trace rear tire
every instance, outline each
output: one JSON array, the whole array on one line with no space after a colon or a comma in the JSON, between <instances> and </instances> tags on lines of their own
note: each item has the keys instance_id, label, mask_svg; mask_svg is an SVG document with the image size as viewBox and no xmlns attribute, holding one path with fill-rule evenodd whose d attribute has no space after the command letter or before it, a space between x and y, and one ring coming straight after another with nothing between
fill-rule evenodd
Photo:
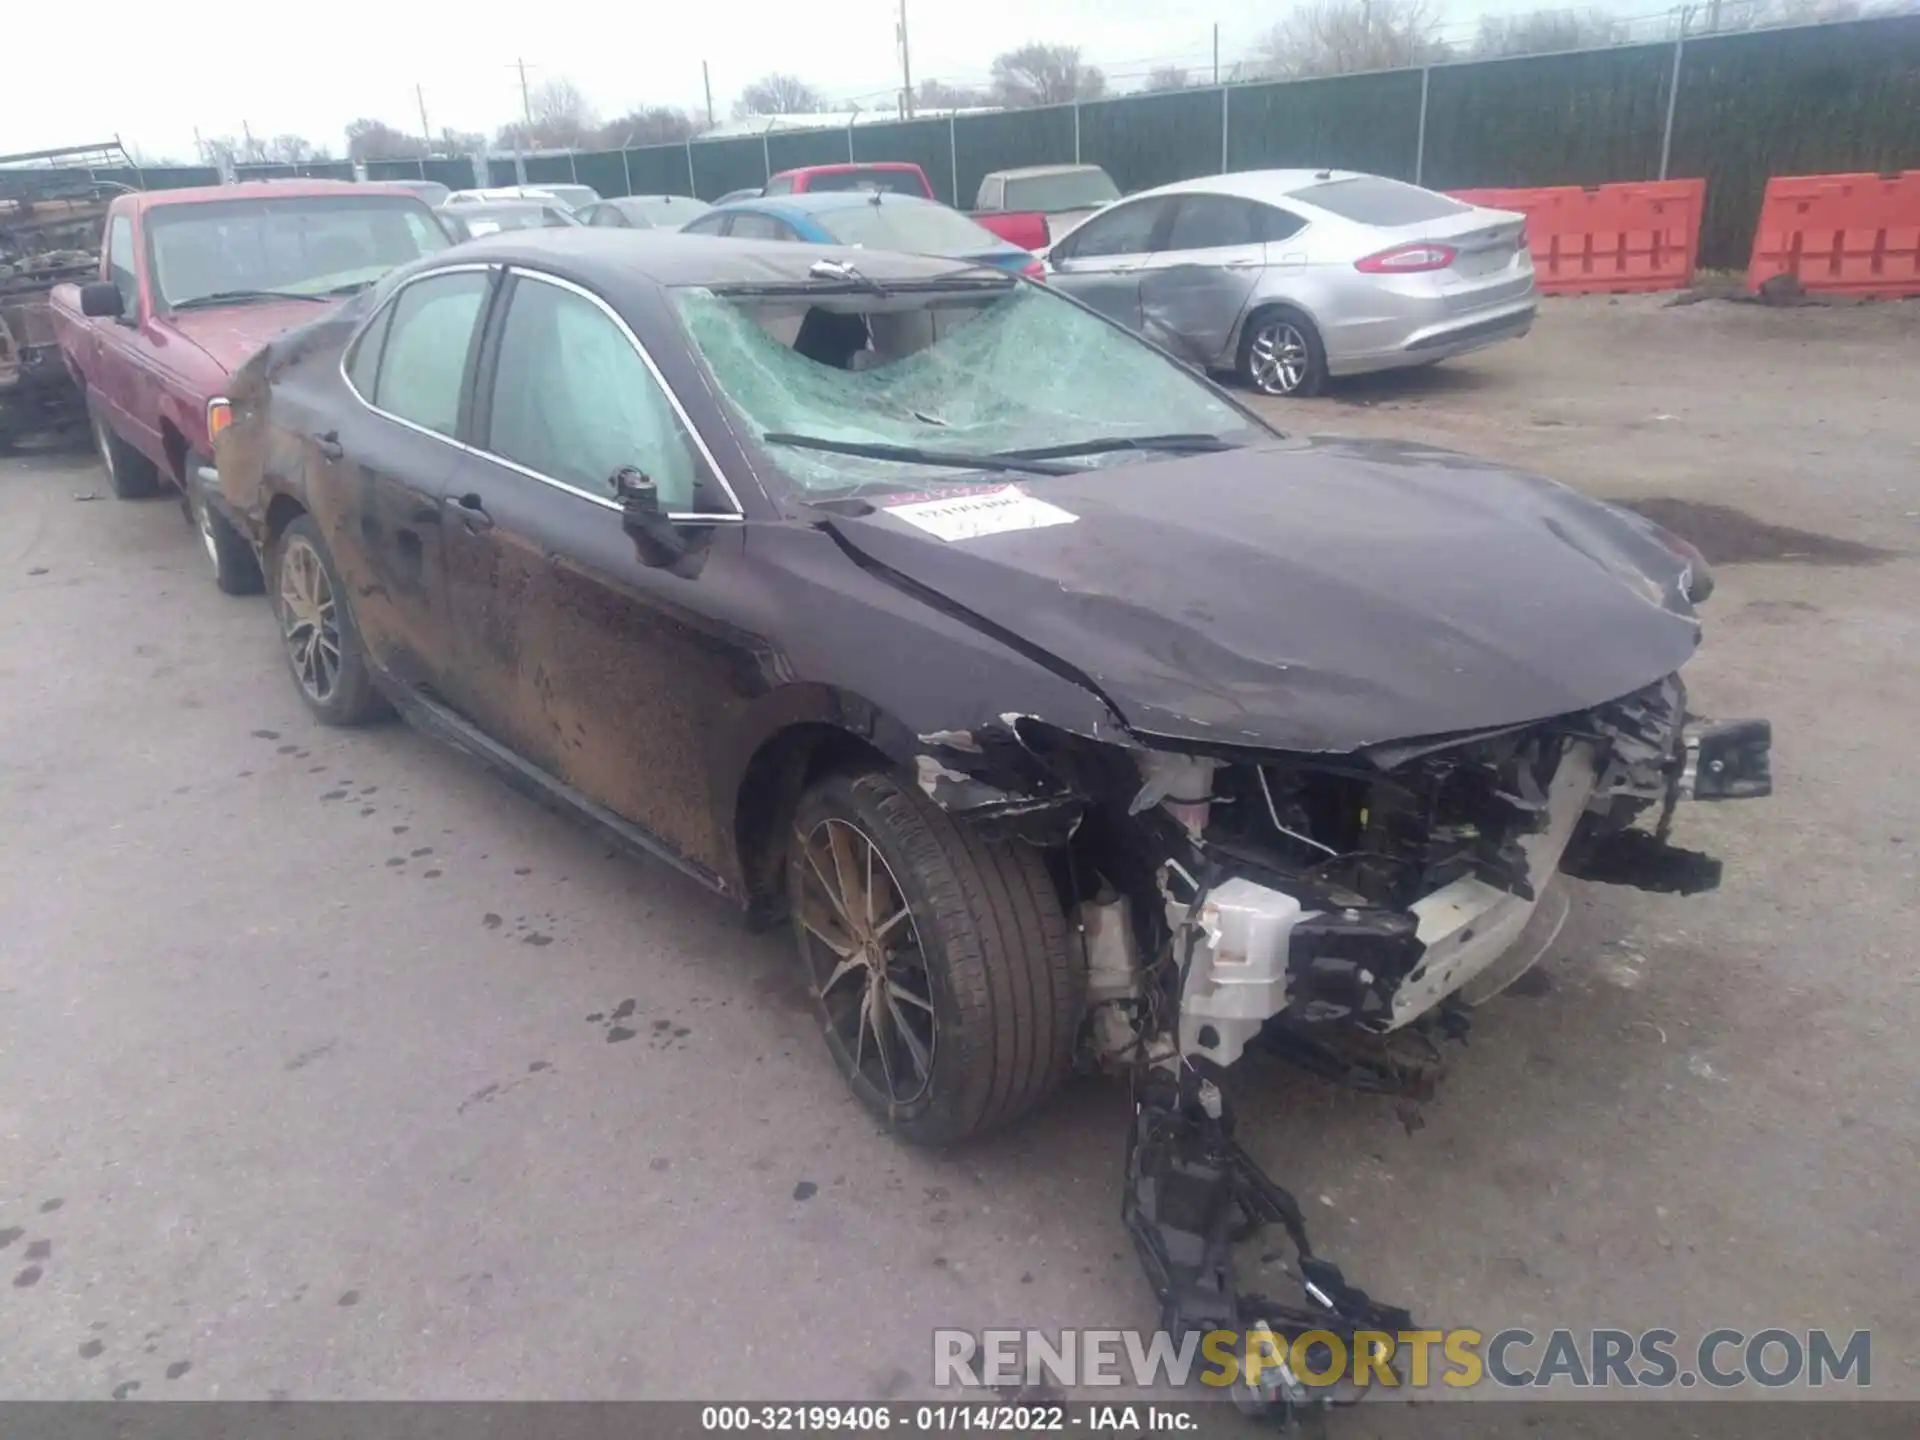
<instances>
[{"instance_id":1,"label":"rear tire","mask_svg":"<svg viewBox=\"0 0 1920 1440\"><path fill-rule=\"evenodd\" d=\"M385 714L389 707L376 689L341 582L318 527L309 515L300 515L285 528L274 551L274 605L291 674L304 702L322 724L341 727L362 725Z\"/></svg>"},{"instance_id":2,"label":"rear tire","mask_svg":"<svg viewBox=\"0 0 1920 1440\"><path fill-rule=\"evenodd\" d=\"M121 500L149 499L158 492L160 479L158 467L147 457L119 438L97 414L91 418L95 447L106 470L113 493Z\"/></svg>"},{"instance_id":3,"label":"rear tire","mask_svg":"<svg viewBox=\"0 0 1920 1440\"><path fill-rule=\"evenodd\" d=\"M1289 398L1318 395L1328 374L1323 343L1311 321L1297 310L1278 305L1258 312L1248 320L1242 334L1237 369L1242 382L1262 394Z\"/></svg>"},{"instance_id":4,"label":"rear tire","mask_svg":"<svg viewBox=\"0 0 1920 1440\"><path fill-rule=\"evenodd\" d=\"M1036 1107L1056 1089L1068 1071L1084 995L1085 971L1070 949L1060 901L1039 850L1018 841L987 840L884 772L830 774L802 796L787 843L787 892L805 975L831 1054L856 1097L897 1136L914 1144L949 1145L1008 1124ZM852 874L852 890L841 889L842 869ZM878 1023L862 1030L869 1011Z\"/></svg>"}]
</instances>

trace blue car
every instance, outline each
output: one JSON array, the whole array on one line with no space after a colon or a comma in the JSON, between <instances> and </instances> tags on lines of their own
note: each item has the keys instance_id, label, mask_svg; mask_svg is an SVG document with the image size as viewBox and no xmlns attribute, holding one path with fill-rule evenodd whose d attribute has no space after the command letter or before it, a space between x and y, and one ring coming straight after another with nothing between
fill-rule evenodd
<instances>
[{"instance_id":1,"label":"blue car","mask_svg":"<svg viewBox=\"0 0 1920 1440\"><path fill-rule=\"evenodd\" d=\"M719 205L681 228L689 233L863 247L968 260L1035 278L1044 273L1040 261L1030 252L999 237L949 206L915 196L875 191L826 191L775 197L755 197Z\"/></svg>"}]
</instances>

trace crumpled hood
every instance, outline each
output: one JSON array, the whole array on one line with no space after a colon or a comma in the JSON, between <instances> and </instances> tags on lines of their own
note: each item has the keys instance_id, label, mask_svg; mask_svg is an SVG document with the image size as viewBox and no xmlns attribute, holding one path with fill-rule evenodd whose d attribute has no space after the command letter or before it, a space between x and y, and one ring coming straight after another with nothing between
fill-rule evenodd
<instances>
[{"instance_id":1,"label":"crumpled hood","mask_svg":"<svg viewBox=\"0 0 1920 1440\"><path fill-rule=\"evenodd\" d=\"M257 350L290 328L305 325L328 314L339 302L331 301L324 305L306 301L264 301L176 313L167 319L173 329L204 351L229 375L238 368Z\"/></svg>"},{"instance_id":2,"label":"crumpled hood","mask_svg":"<svg viewBox=\"0 0 1920 1440\"><path fill-rule=\"evenodd\" d=\"M1061 477L1009 477L1025 493L1076 516L1075 520L946 541L888 510L908 497L891 497L871 515L828 522L856 552L1014 635L1085 677L1141 735L1298 751L1352 751L1383 742L1501 727L1576 712L1632 692L1678 669L1694 651L1700 629L1680 583L1685 566L1647 522L1556 484L1448 452L1410 444L1321 440L1114 466Z\"/></svg>"}]
</instances>

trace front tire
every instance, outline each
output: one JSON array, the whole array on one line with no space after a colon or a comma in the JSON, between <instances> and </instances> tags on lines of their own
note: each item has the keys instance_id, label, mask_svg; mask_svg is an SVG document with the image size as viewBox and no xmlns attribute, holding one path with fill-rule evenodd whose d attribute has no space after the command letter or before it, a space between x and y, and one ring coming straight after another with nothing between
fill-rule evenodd
<instances>
[{"instance_id":1,"label":"front tire","mask_svg":"<svg viewBox=\"0 0 1920 1440\"><path fill-rule=\"evenodd\" d=\"M1237 369L1242 381L1261 394L1283 397L1306 397L1318 394L1325 382L1327 370L1324 346L1314 325L1301 313L1283 306L1263 310L1250 319L1243 332Z\"/></svg>"},{"instance_id":2,"label":"front tire","mask_svg":"<svg viewBox=\"0 0 1920 1440\"><path fill-rule=\"evenodd\" d=\"M113 493L121 500L149 499L158 492L160 479L159 469L154 462L119 438L96 413L91 419L95 448L107 473Z\"/></svg>"},{"instance_id":3,"label":"front tire","mask_svg":"<svg viewBox=\"0 0 1920 1440\"><path fill-rule=\"evenodd\" d=\"M287 526L274 550L275 606L290 670L303 700L322 724L345 727L364 724L386 713L387 706L375 687L342 585L318 527L309 515L300 515Z\"/></svg>"},{"instance_id":4,"label":"front tire","mask_svg":"<svg viewBox=\"0 0 1920 1440\"><path fill-rule=\"evenodd\" d=\"M915 1144L949 1145L1010 1123L1047 1099L1067 1073L1084 994L1085 970L1071 952L1060 901L1039 851L1018 841L987 840L884 772L830 774L802 796L788 840L787 889L802 964L830 1052L856 1097L895 1134Z\"/></svg>"},{"instance_id":5,"label":"front tire","mask_svg":"<svg viewBox=\"0 0 1920 1440\"><path fill-rule=\"evenodd\" d=\"M189 479L187 486L189 515L211 567L216 586L225 594L239 596L259 594L264 588L264 580L258 559L251 546L225 517L208 501L197 479Z\"/></svg>"}]
</instances>

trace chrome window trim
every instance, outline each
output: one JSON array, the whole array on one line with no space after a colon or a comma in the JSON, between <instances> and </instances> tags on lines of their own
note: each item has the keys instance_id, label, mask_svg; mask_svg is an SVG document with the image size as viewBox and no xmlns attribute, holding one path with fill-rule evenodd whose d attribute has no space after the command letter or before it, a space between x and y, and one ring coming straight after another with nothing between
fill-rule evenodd
<instances>
[{"instance_id":1,"label":"chrome window trim","mask_svg":"<svg viewBox=\"0 0 1920 1440\"><path fill-rule=\"evenodd\" d=\"M732 513L700 512L667 512L670 522L731 524L747 519L737 495L677 396L631 328L602 298L581 285L516 262L467 262L438 267L406 279L366 318L342 351L338 367L343 385L365 409L386 420L443 443L463 453L485 459L572 496L620 514L621 503L544 474L480 446L471 445L383 409L358 391L347 372L348 358L372 324L410 286L433 277L462 272L506 270L536 282L550 284L587 299L611 319L634 348L734 508Z\"/></svg>"}]
</instances>

